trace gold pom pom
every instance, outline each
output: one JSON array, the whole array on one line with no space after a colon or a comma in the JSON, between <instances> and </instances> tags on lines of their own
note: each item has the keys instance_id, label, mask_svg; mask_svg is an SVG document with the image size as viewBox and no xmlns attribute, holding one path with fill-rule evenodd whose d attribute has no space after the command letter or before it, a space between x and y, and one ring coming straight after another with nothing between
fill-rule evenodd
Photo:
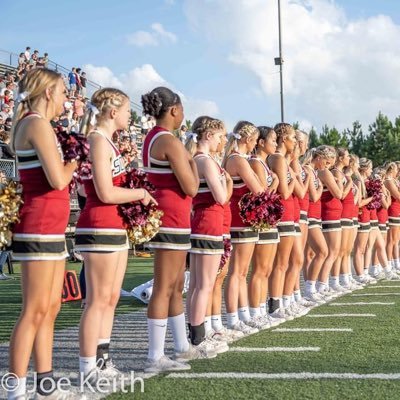
<instances>
[{"instance_id":1,"label":"gold pom pom","mask_svg":"<svg viewBox=\"0 0 400 400\"><path fill-rule=\"evenodd\" d=\"M11 231L13 224L19 222L19 209L23 202L21 197L22 187L14 181L10 180L5 183L0 185L0 249L3 249L11 244L12 235L12 231Z\"/></svg>"},{"instance_id":2,"label":"gold pom pom","mask_svg":"<svg viewBox=\"0 0 400 400\"><path fill-rule=\"evenodd\" d=\"M130 241L135 245L147 242L151 240L159 231L161 224L161 219L163 215L163 211L159 210L152 210L149 215L147 219L147 223L142 226L138 226L127 229L127 234Z\"/></svg>"}]
</instances>

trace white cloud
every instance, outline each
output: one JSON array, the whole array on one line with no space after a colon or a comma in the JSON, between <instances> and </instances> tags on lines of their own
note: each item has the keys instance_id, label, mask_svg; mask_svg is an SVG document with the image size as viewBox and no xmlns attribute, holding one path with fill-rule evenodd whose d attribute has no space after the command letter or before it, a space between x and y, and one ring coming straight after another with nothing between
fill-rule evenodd
<instances>
[{"instance_id":1,"label":"white cloud","mask_svg":"<svg viewBox=\"0 0 400 400\"><path fill-rule=\"evenodd\" d=\"M163 25L160 23L154 23L150 26L151 30L147 31L140 30L126 36L128 44L133 45L138 47L153 46L157 46L163 43L177 43L177 37L175 34L164 29Z\"/></svg>"},{"instance_id":2,"label":"white cloud","mask_svg":"<svg viewBox=\"0 0 400 400\"><path fill-rule=\"evenodd\" d=\"M389 16L379 15L368 18L351 20L333 0L281 0L284 68L284 84L287 121L304 120L318 127L325 123L343 128L349 126L356 118L365 124L372 122L380 110L392 118L399 114L398 101L400 97L400 28ZM231 63L251 71L258 79L259 87L267 98L269 104L273 103L273 111L268 116L279 120L279 75L273 74L277 69L273 58L278 56L278 37L277 2L261 0L207 0L206 5L196 0L185 0L184 9L190 26L209 40L210 45L226 50L225 58Z\"/></svg>"},{"instance_id":3,"label":"white cloud","mask_svg":"<svg viewBox=\"0 0 400 400\"><path fill-rule=\"evenodd\" d=\"M140 104L140 96L158 86L165 86L176 92L180 95L185 111L185 118L193 120L200 115L208 115L216 117L219 112L217 104L213 101L209 100L199 99L188 96L175 88L174 85L165 80L155 69L151 64L145 64L139 67L134 68L127 72L117 76L107 67L100 67L89 64L82 68L87 74L88 79L99 84L104 87L109 86L119 88L124 91L129 95L131 100L137 104Z\"/></svg>"},{"instance_id":4,"label":"white cloud","mask_svg":"<svg viewBox=\"0 0 400 400\"><path fill-rule=\"evenodd\" d=\"M171 6L175 5L175 0L164 0L165 4L169 6Z\"/></svg>"}]
</instances>

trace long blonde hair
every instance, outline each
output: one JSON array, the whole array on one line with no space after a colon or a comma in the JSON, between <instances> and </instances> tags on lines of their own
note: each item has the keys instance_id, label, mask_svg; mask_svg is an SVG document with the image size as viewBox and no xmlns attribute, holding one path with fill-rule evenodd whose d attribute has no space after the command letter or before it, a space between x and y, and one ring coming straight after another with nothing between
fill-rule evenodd
<instances>
[{"instance_id":1,"label":"long blonde hair","mask_svg":"<svg viewBox=\"0 0 400 400\"><path fill-rule=\"evenodd\" d=\"M186 148L192 156L197 152L197 142L203 139L203 135L211 131L221 130L225 129L222 121L217 119L212 118L207 116L200 116L193 123L191 131L185 144ZM197 136L196 138L192 135L194 134Z\"/></svg>"},{"instance_id":2,"label":"long blonde hair","mask_svg":"<svg viewBox=\"0 0 400 400\"><path fill-rule=\"evenodd\" d=\"M226 147L224 160L224 164L230 154L237 150L238 142L242 140L255 135L259 136L259 130L255 125L250 122L246 121L239 121L235 126L232 134L230 134L228 142Z\"/></svg>"},{"instance_id":3,"label":"long blonde hair","mask_svg":"<svg viewBox=\"0 0 400 400\"><path fill-rule=\"evenodd\" d=\"M47 89L55 87L59 79L62 79L60 74L54 71L44 68L37 68L27 72L18 84L18 90L19 96L22 96L20 100L15 103L13 121L10 136L10 143L12 151L15 151L15 141L16 129L19 122L25 114L33 110L36 105L45 93Z\"/></svg>"},{"instance_id":4,"label":"long blonde hair","mask_svg":"<svg viewBox=\"0 0 400 400\"><path fill-rule=\"evenodd\" d=\"M130 100L127 94L120 90L115 88L103 88L98 90L92 95L91 100L91 104L88 105L85 113L82 119L80 130L81 134L88 135L93 127L97 124L104 120L107 113L111 108L119 109L123 105L126 100ZM94 114L96 118L96 123L92 125L92 121Z\"/></svg>"}]
</instances>

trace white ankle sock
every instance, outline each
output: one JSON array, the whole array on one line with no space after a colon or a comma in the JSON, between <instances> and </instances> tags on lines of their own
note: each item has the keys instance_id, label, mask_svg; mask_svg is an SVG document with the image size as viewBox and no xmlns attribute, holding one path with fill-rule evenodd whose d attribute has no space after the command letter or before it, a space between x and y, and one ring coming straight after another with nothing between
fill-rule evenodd
<instances>
[{"instance_id":1,"label":"white ankle sock","mask_svg":"<svg viewBox=\"0 0 400 400\"><path fill-rule=\"evenodd\" d=\"M212 329L217 332L222 330L223 328L222 320L221 315L212 315L211 317L211 321Z\"/></svg>"},{"instance_id":2,"label":"white ankle sock","mask_svg":"<svg viewBox=\"0 0 400 400\"><path fill-rule=\"evenodd\" d=\"M334 285L338 285L339 283L339 277L337 276L331 276L330 279L332 284Z\"/></svg>"},{"instance_id":3,"label":"white ankle sock","mask_svg":"<svg viewBox=\"0 0 400 400\"><path fill-rule=\"evenodd\" d=\"M294 298L296 302L299 302L300 301L302 297L301 290L299 289L297 290L295 290L293 296L294 294Z\"/></svg>"},{"instance_id":4,"label":"white ankle sock","mask_svg":"<svg viewBox=\"0 0 400 400\"><path fill-rule=\"evenodd\" d=\"M151 319L147 318L148 328L148 337L149 343L148 358L152 360L159 360L164 354L165 337L167 328L167 324L168 318L162 319ZM186 327L185 329L185 338L187 342L186 335ZM176 318L175 316L171 318Z\"/></svg>"},{"instance_id":5,"label":"white ankle sock","mask_svg":"<svg viewBox=\"0 0 400 400\"><path fill-rule=\"evenodd\" d=\"M306 288L307 292L312 293L316 292L316 281L312 281L308 280L306 282Z\"/></svg>"},{"instance_id":6,"label":"white ankle sock","mask_svg":"<svg viewBox=\"0 0 400 400\"><path fill-rule=\"evenodd\" d=\"M106 338L104 339L98 339L98 345L105 344L110 344L110 342L111 338Z\"/></svg>"},{"instance_id":7,"label":"white ankle sock","mask_svg":"<svg viewBox=\"0 0 400 400\"><path fill-rule=\"evenodd\" d=\"M187 338L186 329L185 316L183 312L182 314L172 317L168 317L168 324L171 330L173 338L174 344L174 350L177 352L185 352L189 350L189 343Z\"/></svg>"},{"instance_id":8,"label":"white ankle sock","mask_svg":"<svg viewBox=\"0 0 400 400\"><path fill-rule=\"evenodd\" d=\"M348 285L350 280L348 274L340 274L340 280L341 284Z\"/></svg>"},{"instance_id":9,"label":"white ankle sock","mask_svg":"<svg viewBox=\"0 0 400 400\"><path fill-rule=\"evenodd\" d=\"M227 323L229 328L233 327L235 324L239 322L238 312L235 312L231 313L227 313Z\"/></svg>"},{"instance_id":10,"label":"white ankle sock","mask_svg":"<svg viewBox=\"0 0 400 400\"><path fill-rule=\"evenodd\" d=\"M328 288L328 284L327 283L318 281L316 286L318 291L318 292L322 293L324 291Z\"/></svg>"},{"instance_id":11,"label":"white ankle sock","mask_svg":"<svg viewBox=\"0 0 400 400\"><path fill-rule=\"evenodd\" d=\"M247 306L243 307L238 308L238 312L239 318L241 321L246 322L250 320L251 319L249 309L249 307Z\"/></svg>"},{"instance_id":12,"label":"white ankle sock","mask_svg":"<svg viewBox=\"0 0 400 400\"><path fill-rule=\"evenodd\" d=\"M10 389L7 393L7 399L10 400L14 400L21 396L25 395L26 393L26 377L13 377L15 378L11 378L7 379L7 385Z\"/></svg>"},{"instance_id":13,"label":"white ankle sock","mask_svg":"<svg viewBox=\"0 0 400 400\"><path fill-rule=\"evenodd\" d=\"M86 375L95 368L97 364L96 363L97 359L96 354L95 356L89 357L79 357L79 368L81 374Z\"/></svg>"},{"instance_id":14,"label":"white ankle sock","mask_svg":"<svg viewBox=\"0 0 400 400\"><path fill-rule=\"evenodd\" d=\"M249 309L250 317L252 318L257 317L261 315L260 308L258 307L255 308L251 307Z\"/></svg>"},{"instance_id":15,"label":"white ankle sock","mask_svg":"<svg viewBox=\"0 0 400 400\"><path fill-rule=\"evenodd\" d=\"M290 306L291 302L291 296L283 296L282 298L282 302L283 308L286 308Z\"/></svg>"},{"instance_id":16,"label":"white ankle sock","mask_svg":"<svg viewBox=\"0 0 400 400\"><path fill-rule=\"evenodd\" d=\"M211 317L212 316L206 316L204 322L205 332L206 336L212 332Z\"/></svg>"},{"instance_id":17,"label":"white ankle sock","mask_svg":"<svg viewBox=\"0 0 400 400\"><path fill-rule=\"evenodd\" d=\"M260 312L261 316L262 316L266 315L267 311L265 310L267 310L266 303L261 303L260 306Z\"/></svg>"}]
</instances>

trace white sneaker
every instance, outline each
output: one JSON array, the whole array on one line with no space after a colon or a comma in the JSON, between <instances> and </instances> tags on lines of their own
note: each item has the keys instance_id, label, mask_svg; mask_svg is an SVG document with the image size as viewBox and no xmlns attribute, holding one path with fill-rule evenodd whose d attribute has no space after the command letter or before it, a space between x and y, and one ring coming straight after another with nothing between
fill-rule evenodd
<instances>
[{"instance_id":1,"label":"white sneaker","mask_svg":"<svg viewBox=\"0 0 400 400\"><path fill-rule=\"evenodd\" d=\"M4 273L0 273L0 280L12 280L13 278L9 276Z\"/></svg>"},{"instance_id":2,"label":"white sneaker","mask_svg":"<svg viewBox=\"0 0 400 400\"><path fill-rule=\"evenodd\" d=\"M297 303L304 307L309 308L313 308L317 306L318 305L317 302L316 302L309 300L308 300L303 297L301 297L299 301Z\"/></svg>"},{"instance_id":3,"label":"white sneaker","mask_svg":"<svg viewBox=\"0 0 400 400\"><path fill-rule=\"evenodd\" d=\"M285 319L280 319L272 317L270 314L267 314L260 317L264 320L269 324L270 328L277 326L286 321Z\"/></svg>"},{"instance_id":4,"label":"white sneaker","mask_svg":"<svg viewBox=\"0 0 400 400\"><path fill-rule=\"evenodd\" d=\"M213 330L210 334L206 336L205 341L208 341L209 343L213 348L217 354L220 354L229 351L229 347L226 341L221 339L223 337L215 338L214 339L214 335L217 336Z\"/></svg>"},{"instance_id":5,"label":"white sneaker","mask_svg":"<svg viewBox=\"0 0 400 400\"><path fill-rule=\"evenodd\" d=\"M293 311L295 315L295 318L305 316L309 311L310 310L302 306L297 303L292 303L290 306L291 311Z\"/></svg>"},{"instance_id":6,"label":"white sneaker","mask_svg":"<svg viewBox=\"0 0 400 400\"><path fill-rule=\"evenodd\" d=\"M67 390L58 391L60 390L56 389L53 393L47 396L40 395L39 393L35 393L34 400L76 400L80 399L81 400L85 400L86 396L82 394L77 394ZM16 398L19 400L26 399L30 398L27 396L25 397L20 397Z\"/></svg>"},{"instance_id":7,"label":"white sneaker","mask_svg":"<svg viewBox=\"0 0 400 400\"><path fill-rule=\"evenodd\" d=\"M191 366L185 363L173 360L164 355L159 360L154 360L148 359L145 365L144 372L149 373L159 373L169 371L179 371L190 370Z\"/></svg>"},{"instance_id":8,"label":"white sneaker","mask_svg":"<svg viewBox=\"0 0 400 400\"><path fill-rule=\"evenodd\" d=\"M221 335L224 339L225 338L228 343L231 343L239 339L244 337L244 336L243 332L226 328L227 327L223 327L221 330L215 331L216 336L217 335Z\"/></svg>"},{"instance_id":9,"label":"white sneaker","mask_svg":"<svg viewBox=\"0 0 400 400\"><path fill-rule=\"evenodd\" d=\"M173 358L176 362L184 363L191 360L200 359L207 359L214 358L218 355L217 354L214 349L207 348L207 350L204 346L198 347L200 346L195 346L190 343L189 342L189 347L188 351L184 352L175 352Z\"/></svg>"},{"instance_id":10,"label":"white sneaker","mask_svg":"<svg viewBox=\"0 0 400 400\"><path fill-rule=\"evenodd\" d=\"M253 328L246 324L242 321L240 321L235 324L235 325L229 327L229 329L242 332L245 336L253 334L258 332L259 331L257 328Z\"/></svg>"},{"instance_id":11,"label":"white sneaker","mask_svg":"<svg viewBox=\"0 0 400 400\"><path fill-rule=\"evenodd\" d=\"M287 314L284 308L279 308L272 313L269 315L273 318L279 319L283 319L287 321L293 320L295 316Z\"/></svg>"},{"instance_id":12,"label":"white sneaker","mask_svg":"<svg viewBox=\"0 0 400 400\"><path fill-rule=\"evenodd\" d=\"M306 292L303 298L307 301L313 302L319 305L327 303L326 302L326 301L320 293L316 292Z\"/></svg>"},{"instance_id":13,"label":"white sneaker","mask_svg":"<svg viewBox=\"0 0 400 400\"><path fill-rule=\"evenodd\" d=\"M367 279L365 279L364 275L355 275L353 279L357 286L358 285L362 287L365 287L367 284Z\"/></svg>"},{"instance_id":14,"label":"white sneaker","mask_svg":"<svg viewBox=\"0 0 400 400\"><path fill-rule=\"evenodd\" d=\"M340 284L331 284L330 287L332 290L340 294L346 294L351 293L351 290L347 289L343 286Z\"/></svg>"},{"instance_id":15,"label":"white sneaker","mask_svg":"<svg viewBox=\"0 0 400 400\"><path fill-rule=\"evenodd\" d=\"M400 280L400 279L399 275L398 275L391 270L392 271L385 272L385 279L388 280L393 281Z\"/></svg>"},{"instance_id":16,"label":"white sneaker","mask_svg":"<svg viewBox=\"0 0 400 400\"><path fill-rule=\"evenodd\" d=\"M102 375L111 379L114 379L122 376L122 374L117 368L113 362L112 359L110 359L105 362L105 368L101 369Z\"/></svg>"},{"instance_id":17,"label":"white sneaker","mask_svg":"<svg viewBox=\"0 0 400 400\"><path fill-rule=\"evenodd\" d=\"M262 330L268 329L271 327L268 320L262 319L261 315L257 317L254 317L247 321L245 321L245 324L253 328L255 328L261 331Z\"/></svg>"}]
</instances>

